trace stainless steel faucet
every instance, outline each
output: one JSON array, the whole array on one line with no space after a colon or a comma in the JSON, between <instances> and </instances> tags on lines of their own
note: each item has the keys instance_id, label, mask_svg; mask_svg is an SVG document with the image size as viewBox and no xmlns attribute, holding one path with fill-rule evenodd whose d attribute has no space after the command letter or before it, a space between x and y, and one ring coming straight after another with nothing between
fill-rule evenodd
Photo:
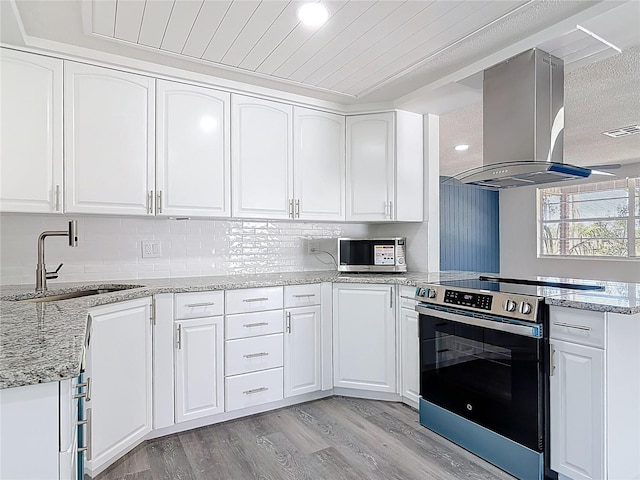
<instances>
[{"instance_id":1,"label":"stainless steel faucet","mask_svg":"<svg viewBox=\"0 0 640 480\"><path fill-rule=\"evenodd\" d=\"M69 246L73 247L77 247L78 243L78 237L77 220L70 220L68 231L45 231L40 234L38 240L38 260L36 272L36 283L35 292L41 292L47 290L47 280L58 278L58 273L64 263L60 264L54 272L47 272L45 262L45 238L49 236L68 236Z\"/></svg>"}]
</instances>

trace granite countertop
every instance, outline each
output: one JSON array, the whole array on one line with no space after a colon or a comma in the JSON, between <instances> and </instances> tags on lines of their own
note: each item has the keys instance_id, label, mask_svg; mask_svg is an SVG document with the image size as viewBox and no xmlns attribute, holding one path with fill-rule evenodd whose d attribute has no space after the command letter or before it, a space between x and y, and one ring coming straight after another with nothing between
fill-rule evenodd
<instances>
[{"instance_id":1,"label":"granite countertop","mask_svg":"<svg viewBox=\"0 0 640 480\"><path fill-rule=\"evenodd\" d=\"M475 278L480 274L473 272L451 272L388 274L341 274L334 271L303 272L142 280L103 284L60 284L50 283L49 295L93 288L98 289L107 287L126 288L114 292L52 302L30 303L15 301L33 297L33 285L0 286L0 389L61 380L78 376L83 350L88 311L91 307L163 293L175 293L304 284L324 282L392 284L414 286L418 283ZM599 282L605 287L604 291L576 293L561 289L539 288L539 294L546 297L548 304L573 308L629 314L640 313L640 285L611 282Z\"/></svg>"}]
</instances>

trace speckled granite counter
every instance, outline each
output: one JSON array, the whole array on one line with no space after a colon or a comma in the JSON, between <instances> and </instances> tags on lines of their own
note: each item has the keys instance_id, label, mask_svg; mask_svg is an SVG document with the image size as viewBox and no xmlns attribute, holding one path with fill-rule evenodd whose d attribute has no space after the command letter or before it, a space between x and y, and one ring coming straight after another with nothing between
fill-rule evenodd
<instances>
[{"instance_id":1,"label":"speckled granite counter","mask_svg":"<svg viewBox=\"0 0 640 480\"><path fill-rule=\"evenodd\" d=\"M60 380L76 376L79 372L88 314L90 307L164 293L173 293L303 284L323 282L346 283L382 283L413 286L417 283L473 278L479 274L472 272L453 272L386 274L339 274L333 271L291 273L140 280L107 285L135 286L132 288L104 294L44 303L25 303L16 301L33 296L33 285L0 286L0 389ZM570 293L565 290L541 288L540 295L547 296L547 304L583 309L629 314L640 313L640 285L608 282L601 282L605 287L605 291L582 293ZM90 288L101 288L106 284L56 284L52 282L48 294L67 292Z\"/></svg>"}]
</instances>

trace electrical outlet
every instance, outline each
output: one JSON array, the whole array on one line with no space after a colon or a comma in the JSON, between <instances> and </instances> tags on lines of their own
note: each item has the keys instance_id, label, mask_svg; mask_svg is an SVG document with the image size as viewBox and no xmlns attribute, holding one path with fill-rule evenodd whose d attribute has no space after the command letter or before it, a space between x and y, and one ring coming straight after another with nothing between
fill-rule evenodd
<instances>
[{"instance_id":1,"label":"electrical outlet","mask_svg":"<svg viewBox=\"0 0 640 480\"><path fill-rule=\"evenodd\" d=\"M315 239L307 239L307 253L309 254L318 253L320 250L319 244L319 240Z\"/></svg>"},{"instance_id":2,"label":"electrical outlet","mask_svg":"<svg viewBox=\"0 0 640 480\"><path fill-rule=\"evenodd\" d=\"M153 258L162 256L161 249L161 245L160 241L154 240L143 240L142 243L142 258Z\"/></svg>"}]
</instances>

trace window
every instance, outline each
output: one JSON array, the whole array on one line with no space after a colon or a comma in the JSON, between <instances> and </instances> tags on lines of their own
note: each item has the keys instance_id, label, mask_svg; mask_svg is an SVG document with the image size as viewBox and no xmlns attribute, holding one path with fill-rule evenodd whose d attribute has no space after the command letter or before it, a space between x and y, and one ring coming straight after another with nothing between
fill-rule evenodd
<instances>
[{"instance_id":1,"label":"window","mask_svg":"<svg viewBox=\"0 0 640 480\"><path fill-rule=\"evenodd\" d=\"M603 182L542 189L538 189L539 223L539 251L541 255L562 256L636 258L640 258L640 178L630 178Z\"/></svg>"}]
</instances>

